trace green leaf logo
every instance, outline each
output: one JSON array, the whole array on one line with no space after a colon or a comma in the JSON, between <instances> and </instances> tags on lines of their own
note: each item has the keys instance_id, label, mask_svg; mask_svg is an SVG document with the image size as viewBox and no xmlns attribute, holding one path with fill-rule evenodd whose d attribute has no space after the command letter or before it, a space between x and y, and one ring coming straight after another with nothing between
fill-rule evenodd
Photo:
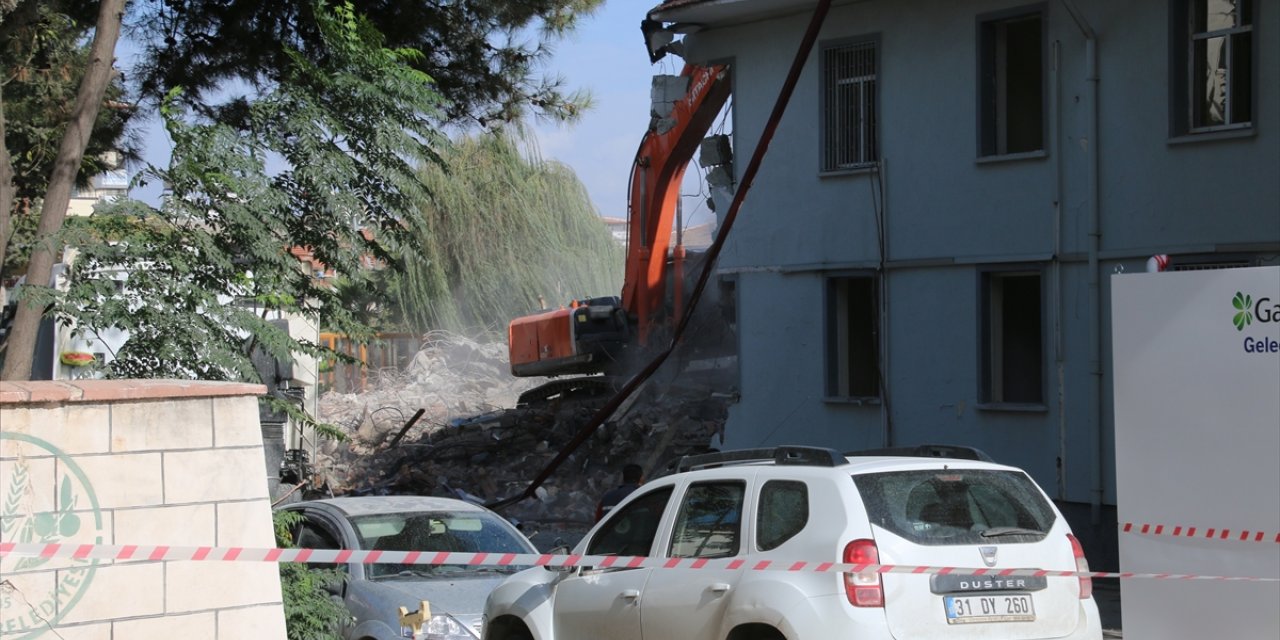
<instances>
[{"instance_id":1,"label":"green leaf logo","mask_svg":"<svg viewBox=\"0 0 1280 640\"><path fill-rule=\"evenodd\" d=\"M1253 319L1253 314L1251 308L1253 303L1252 296L1237 292L1232 301L1232 305L1237 311L1233 317L1233 323L1238 331L1242 331L1244 327L1251 324Z\"/></svg>"}]
</instances>

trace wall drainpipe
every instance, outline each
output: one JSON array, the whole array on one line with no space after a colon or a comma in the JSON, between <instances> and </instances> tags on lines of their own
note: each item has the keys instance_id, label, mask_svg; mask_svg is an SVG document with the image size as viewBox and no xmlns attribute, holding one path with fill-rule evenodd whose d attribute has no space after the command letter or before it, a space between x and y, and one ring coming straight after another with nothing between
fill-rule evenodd
<instances>
[{"instance_id":1,"label":"wall drainpipe","mask_svg":"<svg viewBox=\"0 0 1280 640\"><path fill-rule=\"evenodd\" d=\"M1088 166L1089 196L1088 263L1089 303L1092 307L1094 316L1090 332L1090 366L1093 384L1096 418L1093 447L1096 458L1094 485L1091 498L1092 524L1100 526L1103 491L1103 440L1102 433L1104 417L1103 402L1101 337L1102 319L1099 264L1100 228L1100 164L1099 125L1099 77L1096 33L1072 0L1060 0L1085 39L1088 123Z\"/></svg>"},{"instance_id":2,"label":"wall drainpipe","mask_svg":"<svg viewBox=\"0 0 1280 640\"><path fill-rule=\"evenodd\" d=\"M880 276L880 315L879 319L880 335L880 363L881 423L883 446L887 448L895 446L891 411L889 378L891 366L890 336L889 329L889 272L887 267L889 260L889 232L887 216L887 158L881 158L873 178L877 183L871 188L878 188L880 192L880 210L878 214L878 224L880 228L879 268Z\"/></svg>"},{"instance_id":3,"label":"wall drainpipe","mask_svg":"<svg viewBox=\"0 0 1280 640\"><path fill-rule=\"evenodd\" d=\"M1053 348L1056 378L1056 396L1059 436L1058 440L1059 453L1056 461L1057 483L1057 498L1064 501L1067 497L1068 452L1067 447L1067 427L1065 393L1065 356L1063 334L1062 251L1062 208L1063 184L1061 90L1061 42L1053 41L1051 52L1051 63L1050 104L1053 111L1052 146L1051 150L1054 174L1052 199L1053 219L1052 244L1052 296Z\"/></svg>"}]
</instances>

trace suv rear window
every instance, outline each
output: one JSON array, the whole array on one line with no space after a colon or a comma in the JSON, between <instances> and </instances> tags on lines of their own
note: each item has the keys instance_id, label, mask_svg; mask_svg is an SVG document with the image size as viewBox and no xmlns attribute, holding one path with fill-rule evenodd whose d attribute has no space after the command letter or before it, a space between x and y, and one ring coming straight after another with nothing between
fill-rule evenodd
<instances>
[{"instance_id":1,"label":"suv rear window","mask_svg":"<svg viewBox=\"0 0 1280 640\"><path fill-rule=\"evenodd\" d=\"M927 545L1034 542L1042 539L1055 522L1054 512L1032 480L1023 473L1011 471L961 469L904 471L858 475L853 477L867 510L871 522L915 543Z\"/></svg>"}]
</instances>

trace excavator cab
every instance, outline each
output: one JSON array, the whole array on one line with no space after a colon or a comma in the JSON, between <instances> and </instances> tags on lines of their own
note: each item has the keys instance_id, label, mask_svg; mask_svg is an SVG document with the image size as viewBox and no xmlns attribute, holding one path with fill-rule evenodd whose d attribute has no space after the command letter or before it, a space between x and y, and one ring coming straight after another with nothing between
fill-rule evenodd
<instances>
[{"instance_id":1,"label":"excavator cab","mask_svg":"<svg viewBox=\"0 0 1280 640\"><path fill-rule=\"evenodd\" d=\"M628 317L618 296L608 296L573 301L569 307L546 311L514 319L509 326L509 343L512 374L516 376L586 375L608 371L612 363L619 362L631 339Z\"/></svg>"}]
</instances>

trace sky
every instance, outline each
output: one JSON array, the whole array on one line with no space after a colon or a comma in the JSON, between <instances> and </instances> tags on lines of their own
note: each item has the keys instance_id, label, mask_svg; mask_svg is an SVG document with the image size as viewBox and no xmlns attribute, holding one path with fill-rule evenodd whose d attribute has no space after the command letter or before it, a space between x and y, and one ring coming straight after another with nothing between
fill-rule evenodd
<instances>
[{"instance_id":1,"label":"sky","mask_svg":"<svg viewBox=\"0 0 1280 640\"><path fill-rule=\"evenodd\" d=\"M546 123L535 128L543 156L555 159L571 167L582 181L602 216L625 217L627 184L631 165L639 142L648 124L650 77L671 64L665 61L651 67L638 26L646 10L657 3L650 4L644 0L608 0L593 15L585 19L576 31L555 47L555 55L549 65L549 71L562 75L570 86L591 91L595 106L576 124L558 126Z\"/></svg>"},{"instance_id":2,"label":"sky","mask_svg":"<svg viewBox=\"0 0 1280 640\"><path fill-rule=\"evenodd\" d=\"M594 107L574 124L562 125L546 122L532 123L542 157L561 162L573 169L585 186L600 215L620 218L626 215L627 185L631 163L648 122L650 79L656 73L678 74L683 62L671 56L651 66L639 27L647 10L658 4L658 0L608 0L594 13L582 19L577 29L564 39L552 44L554 53L543 72L563 77L569 90L586 89L592 93ZM155 120L145 124L142 131L145 160L159 166L167 165L169 141ZM699 223L709 219L705 207L698 208L702 198L691 195L684 204L691 217L686 223ZM153 184L133 189L132 196L153 203L160 201L161 185ZM123 40L118 56L127 69L134 53L134 46ZM684 191L693 195L698 189L696 176L691 175Z\"/></svg>"},{"instance_id":3,"label":"sky","mask_svg":"<svg viewBox=\"0 0 1280 640\"><path fill-rule=\"evenodd\" d=\"M595 107L574 125L560 126L545 124L535 128L543 157L560 161L573 169L586 188L601 216L620 218L626 217L627 189L632 161L649 121L651 77L657 74L680 74L684 61L671 55L651 65L639 25L649 9L661 3L657 0L606 0L605 5L583 20L576 31L555 46L555 55L548 65L549 72L561 74L571 88L585 88L593 94ZM703 204L696 163L691 163L682 189L687 226L711 221L712 214Z\"/></svg>"}]
</instances>

